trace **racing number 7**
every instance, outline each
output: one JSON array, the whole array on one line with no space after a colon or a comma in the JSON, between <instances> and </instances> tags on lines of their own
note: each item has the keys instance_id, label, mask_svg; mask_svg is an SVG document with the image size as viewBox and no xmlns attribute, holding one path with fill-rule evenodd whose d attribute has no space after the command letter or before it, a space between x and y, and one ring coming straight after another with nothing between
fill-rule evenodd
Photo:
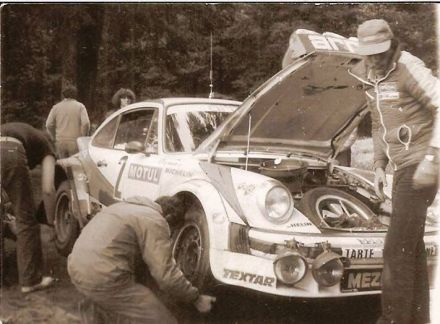
<instances>
[{"instance_id":1,"label":"racing number 7","mask_svg":"<svg viewBox=\"0 0 440 324\"><path fill-rule=\"evenodd\" d=\"M121 199L121 191L119 191L119 187L123 172L125 168L128 158L128 156L125 156L120 159L119 164L122 164L118 177L116 182L114 195L116 199Z\"/></svg>"}]
</instances>

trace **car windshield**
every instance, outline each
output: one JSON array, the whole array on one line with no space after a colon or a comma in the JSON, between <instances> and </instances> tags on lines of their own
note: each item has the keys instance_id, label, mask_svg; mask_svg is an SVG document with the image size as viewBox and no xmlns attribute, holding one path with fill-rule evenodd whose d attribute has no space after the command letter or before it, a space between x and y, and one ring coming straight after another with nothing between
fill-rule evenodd
<instances>
[{"instance_id":1,"label":"car windshield","mask_svg":"<svg viewBox=\"0 0 440 324\"><path fill-rule=\"evenodd\" d=\"M168 152L192 152L225 120L227 116L235 110L238 106L229 104L216 104L204 103L202 104L195 104L175 105L171 106L167 109L166 124L166 132L165 147Z\"/></svg>"}]
</instances>

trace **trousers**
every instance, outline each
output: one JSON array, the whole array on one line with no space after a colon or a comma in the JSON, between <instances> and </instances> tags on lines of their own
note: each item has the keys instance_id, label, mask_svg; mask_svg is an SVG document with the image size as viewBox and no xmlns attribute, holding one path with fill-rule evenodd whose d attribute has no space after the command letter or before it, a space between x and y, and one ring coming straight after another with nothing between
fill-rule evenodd
<instances>
[{"instance_id":1,"label":"trousers","mask_svg":"<svg viewBox=\"0 0 440 324\"><path fill-rule=\"evenodd\" d=\"M177 324L177 320L169 310L149 288L138 283L133 282L118 289L113 289L110 291L105 289L99 290L86 288L75 284L77 290L97 305L100 312L100 317L104 323L127 324L149 323L154 324Z\"/></svg>"},{"instance_id":2,"label":"trousers","mask_svg":"<svg viewBox=\"0 0 440 324\"><path fill-rule=\"evenodd\" d=\"M78 147L75 139L69 140L63 139L61 140L57 140L56 142L56 146L58 158L66 158L74 154L78 153Z\"/></svg>"},{"instance_id":3,"label":"trousers","mask_svg":"<svg viewBox=\"0 0 440 324\"><path fill-rule=\"evenodd\" d=\"M385 242L384 251L384 266L382 278L382 314L377 323L383 324L387 323L406 324L429 323L429 287L426 252L423 238L424 234L427 210L434 200L437 190L436 185L420 189L414 189L412 181L417 165L411 165L395 172L393 177L392 200L392 211L390 223Z\"/></svg>"},{"instance_id":4,"label":"trousers","mask_svg":"<svg viewBox=\"0 0 440 324\"><path fill-rule=\"evenodd\" d=\"M17 238L17 243L16 245L19 281L22 286L31 286L40 282L42 278L42 272L43 260L40 233L40 226L36 218L30 173L24 148L22 144L11 142L0 142L1 152L1 186L6 192L13 206L14 214L16 218Z\"/></svg>"}]
</instances>

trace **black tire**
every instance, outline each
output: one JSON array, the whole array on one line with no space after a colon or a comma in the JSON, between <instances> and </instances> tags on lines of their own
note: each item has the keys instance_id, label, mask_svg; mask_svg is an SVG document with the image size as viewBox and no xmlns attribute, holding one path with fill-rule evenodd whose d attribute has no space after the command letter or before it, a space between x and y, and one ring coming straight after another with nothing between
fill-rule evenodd
<instances>
[{"instance_id":1,"label":"black tire","mask_svg":"<svg viewBox=\"0 0 440 324\"><path fill-rule=\"evenodd\" d=\"M72 250L74 244L80 233L79 224L72 211L71 189L68 181L64 180L57 190L56 198L54 222L55 234L55 245L59 253L64 256L68 256Z\"/></svg>"},{"instance_id":2,"label":"black tire","mask_svg":"<svg viewBox=\"0 0 440 324\"><path fill-rule=\"evenodd\" d=\"M173 236L173 256L187 279L194 285L203 291L210 285L212 278L209 259L209 236L208 227L205 214L200 204L197 202L188 209L185 214L185 220L183 226L176 230Z\"/></svg>"},{"instance_id":3,"label":"black tire","mask_svg":"<svg viewBox=\"0 0 440 324\"><path fill-rule=\"evenodd\" d=\"M346 228L368 226L382 226L378 220L377 217L370 207L354 196L342 190L330 187L317 187L306 192L301 200L297 203L295 207L310 219L316 226L321 227L326 225L330 227L339 228ZM339 219L334 219L333 227L331 221L326 221L323 212L333 201L337 204L342 202L349 213ZM344 217L350 215L357 215L353 217Z\"/></svg>"}]
</instances>

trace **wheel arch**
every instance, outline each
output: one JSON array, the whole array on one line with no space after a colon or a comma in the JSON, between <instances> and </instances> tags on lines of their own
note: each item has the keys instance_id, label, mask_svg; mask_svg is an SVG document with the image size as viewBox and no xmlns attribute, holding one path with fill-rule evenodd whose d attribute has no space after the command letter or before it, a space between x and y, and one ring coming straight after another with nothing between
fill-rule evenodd
<instances>
[{"instance_id":1,"label":"wheel arch","mask_svg":"<svg viewBox=\"0 0 440 324\"><path fill-rule=\"evenodd\" d=\"M225 199L221 196L212 184L204 180L193 180L184 183L174 189L169 195L175 195L184 198L186 210L195 202L199 203L205 214L206 220L208 225L210 242L210 248L223 249L228 249L229 235L229 224L232 222L242 223L242 221L229 205Z\"/></svg>"}]
</instances>

